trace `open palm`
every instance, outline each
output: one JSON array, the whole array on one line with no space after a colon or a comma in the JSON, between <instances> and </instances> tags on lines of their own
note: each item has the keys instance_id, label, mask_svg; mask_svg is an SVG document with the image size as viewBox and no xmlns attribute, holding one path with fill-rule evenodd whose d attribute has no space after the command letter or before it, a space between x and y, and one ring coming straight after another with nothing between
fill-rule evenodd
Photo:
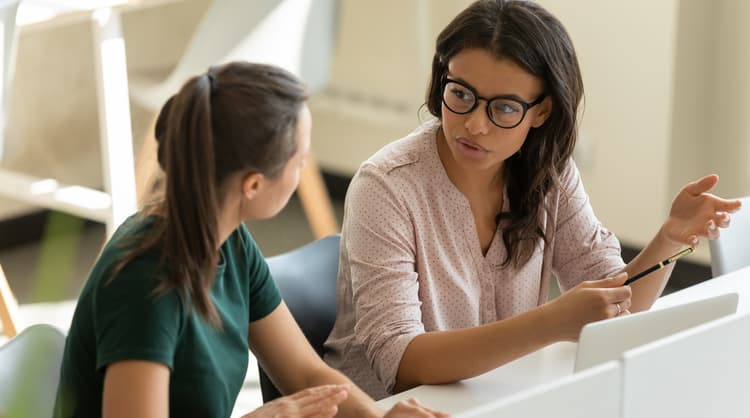
<instances>
[{"instance_id":1,"label":"open palm","mask_svg":"<svg viewBox=\"0 0 750 418\"><path fill-rule=\"evenodd\" d=\"M719 228L728 228L730 221L730 214L740 209L741 204L739 200L729 200L718 197L708 192L718 183L719 179L717 175L709 175L688 184L678 193L673 202L668 217L662 228L662 232L666 238L675 243L693 246L697 246L701 236L712 240L719 236Z\"/></svg>"}]
</instances>

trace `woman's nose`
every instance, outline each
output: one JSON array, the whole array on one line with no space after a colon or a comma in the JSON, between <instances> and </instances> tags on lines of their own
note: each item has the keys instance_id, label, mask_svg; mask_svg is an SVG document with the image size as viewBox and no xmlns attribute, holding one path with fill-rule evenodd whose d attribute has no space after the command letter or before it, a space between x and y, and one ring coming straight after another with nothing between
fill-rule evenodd
<instances>
[{"instance_id":1,"label":"woman's nose","mask_svg":"<svg viewBox=\"0 0 750 418\"><path fill-rule=\"evenodd\" d=\"M487 104L482 102L477 105L477 106L473 111L466 115L465 126L471 135L480 135L487 134L492 123L489 119L486 110Z\"/></svg>"}]
</instances>

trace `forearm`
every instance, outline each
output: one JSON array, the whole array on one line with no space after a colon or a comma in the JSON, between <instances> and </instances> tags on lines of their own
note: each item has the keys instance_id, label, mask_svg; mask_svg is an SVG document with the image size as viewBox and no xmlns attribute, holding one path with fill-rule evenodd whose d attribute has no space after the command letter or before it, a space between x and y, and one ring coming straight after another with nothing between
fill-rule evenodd
<instances>
[{"instance_id":1,"label":"forearm","mask_svg":"<svg viewBox=\"0 0 750 418\"><path fill-rule=\"evenodd\" d=\"M547 311L549 307L545 305L511 318L472 328L427 333L415 337L408 346L399 365L395 390L399 392L421 384L436 384L452 382L477 376L516 359L558 340L555 333L556 326L551 321Z\"/></svg>"},{"instance_id":2,"label":"forearm","mask_svg":"<svg viewBox=\"0 0 750 418\"><path fill-rule=\"evenodd\" d=\"M663 291L674 267L673 263L658 270L639 280L631 285L633 295L632 298L631 312L637 312L649 309ZM660 230L647 246L623 269L631 276L635 275L661 261L669 257L681 249L680 245L674 243L665 238L661 230Z\"/></svg>"},{"instance_id":3,"label":"forearm","mask_svg":"<svg viewBox=\"0 0 750 418\"><path fill-rule=\"evenodd\" d=\"M348 384L349 388L347 398L339 407L338 417L362 417L366 418L375 417L382 417L384 413L369 396L360 389L343 374L327 366L318 368L315 373L311 375L307 385L309 387L327 384Z\"/></svg>"}]
</instances>

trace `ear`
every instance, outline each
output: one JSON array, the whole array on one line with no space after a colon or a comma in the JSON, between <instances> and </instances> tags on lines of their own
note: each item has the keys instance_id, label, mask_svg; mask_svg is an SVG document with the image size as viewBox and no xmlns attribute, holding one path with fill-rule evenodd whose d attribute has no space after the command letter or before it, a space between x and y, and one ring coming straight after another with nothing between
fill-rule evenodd
<instances>
[{"instance_id":1,"label":"ear","mask_svg":"<svg viewBox=\"0 0 750 418\"><path fill-rule=\"evenodd\" d=\"M533 128L538 128L543 125L551 113L552 109L552 100L550 96L546 96L540 104L535 107L536 111L533 118L531 124Z\"/></svg>"},{"instance_id":2,"label":"ear","mask_svg":"<svg viewBox=\"0 0 750 418\"><path fill-rule=\"evenodd\" d=\"M243 194L247 199L252 200L262 188L265 184L265 176L261 173L253 173L245 176L242 180L241 185Z\"/></svg>"}]
</instances>

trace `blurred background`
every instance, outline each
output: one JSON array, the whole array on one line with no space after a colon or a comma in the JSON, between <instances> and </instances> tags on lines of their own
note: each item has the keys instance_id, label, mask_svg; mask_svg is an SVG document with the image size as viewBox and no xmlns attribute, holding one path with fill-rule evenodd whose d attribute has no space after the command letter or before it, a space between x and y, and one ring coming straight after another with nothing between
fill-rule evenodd
<instances>
[{"instance_id":1,"label":"blurred background","mask_svg":"<svg viewBox=\"0 0 750 418\"><path fill-rule=\"evenodd\" d=\"M290 65L312 85L313 150L326 186L335 223L340 225L343 198L349 180L361 162L385 144L411 131L426 118L421 110L436 35L470 0L329 0L240 1L206 0L25 0L17 14L15 61L4 66L5 90L3 112L5 121L0 168L16 173L107 192L114 208L117 198L111 177L120 174L132 190L132 157L140 152L159 105L187 76L206 70L208 64L239 57L249 50L271 55L294 49ZM739 0L676 0L612 2L592 0L539 0L566 25L578 51L586 91L576 159L597 216L621 239L627 259L651 240L667 213L673 196L686 183L710 172L721 176L716 192L728 198L750 195L750 26L750 2ZM52 322L66 328L73 304L108 232L104 222L37 202L14 198L25 194L14 188L17 177L0 177L0 264L21 307L22 323ZM267 257L291 250L322 235L310 227L308 205L295 198L277 219L250 223L250 229ZM670 291L711 277L706 243L674 272ZM5 22L5 46L10 40Z\"/></svg>"}]
</instances>

